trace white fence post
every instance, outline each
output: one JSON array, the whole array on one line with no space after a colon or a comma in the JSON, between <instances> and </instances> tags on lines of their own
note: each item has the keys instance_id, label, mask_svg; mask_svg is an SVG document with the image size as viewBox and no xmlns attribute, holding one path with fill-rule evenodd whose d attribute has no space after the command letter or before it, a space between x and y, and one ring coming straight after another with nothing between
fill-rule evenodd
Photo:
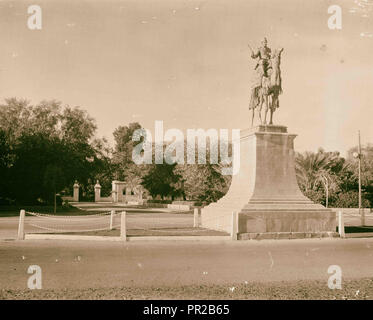
<instances>
[{"instance_id":1,"label":"white fence post","mask_svg":"<svg viewBox=\"0 0 373 320\"><path fill-rule=\"evenodd\" d=\"M237 218L237 212L233 211L235 212L232 212L232 216L231 237L232 240L237 240L238 227Z\"/></svg>"},{"instance_id":2,"label":"white fence post","mask_svg":"<svg viewBox=\"0 0 373 320\"><path fill-rule=\"evenodd\" d=\"M20 210L19 224L18 231L18 240L24 240L25 238L24 226L25 214L25 210Z\"/></svg>"},{"instance_id":3,"label":"white fence post","mask_svg":"<svg viewBox=\"0 0 373 320\"><path fill-rule=\"evenodd\" d=\"M122 211L124 212L121 212L121 222L120 237L125 241L127 240L126 229L126 211Z\"/></svg>"},{"instance_id":4,"label":"white fence post","mask_svg":"<svg viewBox=\"0 0 373 320\"><path fill-rule=\"evenodd\" d=\"M200 227L199 226L199 208L194 208L194 223L193 227L196 228Z\"/></svg>"},{"instance_id":5,"label":"white fence post","mask_svg":"<svg viewBox=\"0 0 373 320\"><path fill-rule=\"evenodd\" d=\"M111 231L113 228L113 223L115 211L113 210L112 209L110 216L110 227L109 227Z\"/></svg>"},{"instance_id":6,"label":"white fence post","mask_svg":"<svg viewBox=\"0 0 373 320\"><path fill-rule=\"evenodd\" d=\"M345 229L344 222L343 211L339 211L338 214L338 221L339 219L338 227L338 231L341 238L345 238Z\"/></svg>"}]
</instances>

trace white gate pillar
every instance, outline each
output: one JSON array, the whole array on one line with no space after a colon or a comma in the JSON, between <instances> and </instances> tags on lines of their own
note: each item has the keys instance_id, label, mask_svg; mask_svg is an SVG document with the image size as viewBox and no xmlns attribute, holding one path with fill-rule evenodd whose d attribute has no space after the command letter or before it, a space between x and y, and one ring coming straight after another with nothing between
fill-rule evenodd
<instances>
[{"instance_id":1,"label":"white gate pillar","mask_svg":"<svg viewBox=\"0 0 373 320\"><path fill-rule=\"evenodd\" d=\"M99 184L99 180L97 180L96 183L95 187L94 185L95 193L95 202L99 202L101 197L101 185Z\"/></svg>"},{"instance_id":2,"label":"white gate pillar","mask_svg":"<svg viewBox=\"0 0 373 320\"><path fill-rule=\"evenodd\" d=\"M80 187L77 181L76 180L73 186L73 201L75 202L79 202L79 189Z\"/></svg>"}]
</instances>

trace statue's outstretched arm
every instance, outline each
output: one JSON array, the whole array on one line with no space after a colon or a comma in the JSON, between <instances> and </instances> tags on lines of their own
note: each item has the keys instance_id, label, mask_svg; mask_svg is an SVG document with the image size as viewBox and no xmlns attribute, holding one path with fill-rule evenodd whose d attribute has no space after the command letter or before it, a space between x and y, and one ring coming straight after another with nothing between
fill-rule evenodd
<instances>
[{"instance_id":1,"label":"statue's outstretched arm","mask_svg":"<svg viewBox=\"0 0 373 320\"><path fill-rule=\"evenodd\" d=\"M260 54L259 49L256 53L252 51L251 57L254 59L258 57L259 57Z\"/></svg>"},{"instance_id":2,"label":"statue's outstretched arm","mask_svg":"<svg viewBox=\"0 0 373 320\"><path fill-rule=\"evenodd\" d=\"M251 55L252 58L256 58L255 57L254 51L250 45L249 43L248 45L249 49L250 49L252 54Z\"/></svg>"}]
</instances>

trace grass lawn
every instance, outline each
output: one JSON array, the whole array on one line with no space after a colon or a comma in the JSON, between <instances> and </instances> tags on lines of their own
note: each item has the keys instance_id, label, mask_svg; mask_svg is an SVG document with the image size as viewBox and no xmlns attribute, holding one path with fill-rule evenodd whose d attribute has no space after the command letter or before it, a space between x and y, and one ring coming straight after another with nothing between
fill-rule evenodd
<instances>
[{"instance_id":1,"label":"grass lawn","mask_svg":"<svg viewBox=\"0 0 373 320\"><path fill-rule=\"evenodd\" d=\"M373 226L363 226L365 227L359 226L345 226L345 233L368 233L373 232ZM338 226L337 228L337 233L338 231Z\"/></svg>"}]
</instances>

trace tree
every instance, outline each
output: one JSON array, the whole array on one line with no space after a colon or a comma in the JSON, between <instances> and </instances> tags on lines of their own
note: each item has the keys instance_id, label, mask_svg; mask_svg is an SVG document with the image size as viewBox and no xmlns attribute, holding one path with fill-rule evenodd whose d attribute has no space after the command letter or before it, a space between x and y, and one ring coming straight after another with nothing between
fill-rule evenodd
<instances>
[{"instance_id":1,"label":"tree","mask_svg":"<svg viewBox=\"0 0 373 320\"><path fill-rule=\"evenodd\" d=\"M9 201L7 201L9 197L8 185L8 181L10 172L11 160L11 151L10 146L6 138L6 135L4 131L0 128L0 205L2 202L6 203Z\"/></svg>"},{"instance_id":2,"label":"tree","mask_svg":"<svg viewBox=\"0 0 373 320\"><path fill-rule=\"evenodd\" d=\"M132 153L133 147L140 143L136 141L132 141L132 137L135 130L141 129L141 125L135 121L135 123L131 123L127 126L120 126L116 128L113 134L115 142L115 146L113 154L113 162L115 173L115 178L121 180L125 180L126 174L130 167L134 165L132 158Z\"/></svg>"},{"instance_id":3,"label":"tree","mask_svg":"<svg viewBox=\"0 0 373 320\"><path fill-rule=\"evenodd\" d=\"M216 164L208 164L191 164L177 165L176 172L181 176L182 186L182 193L187 199L202 201L210 203L211 202L215 202L225 195L229 188L231 180L231 176L225 176L221 174L221 166Z\"/></svg>"},{"instance_id":4,"label":"tree","mask_svg":"<svg viewBox=\"0 0 373 320\"><path fill-rule=\"evenodd\" d=\"M48 202L48 194L43 179L47 168L51 166L59 167L63 171L64 179L64 188L71 188L76 178L85 189L91 184L93 178L109 165L107 157L101 157L99 144L93 143L94 134L96 129L96 124L87 112L77 107L72 108L68 106L62 107L61 103L54 100L41 102L33 107L28 100L11 98L5 100L5 104L0 105L0 127L4 141L0 148L7 148L5 157L8 161L6 170L7 176L7 196L22 203Z\"/></svg>"},{"instance_id":5,"label":"tree","mask_svg":"<svg viewBox=\"0 0 373 320\"><path fill-rule=\"evenodd\" d=\"M362 193L363 205L365 202L365 206L373 205L373 144L367 144L366 146L362 146L361 151L362 156L361 159L361 175ZM354 185L349 190L358 190L358 161L353 157L353 153L358 151L358 147L356 146L348 150L347 155L347 161L350 165L353 177Z\"/></svg>"},{"instance_id":6,"label":"tree","mask_svg":"<svg viewBox=\"0 0 373 320\"><path fill-rule=\"evenodd\" d=\"M91 145L94 150L95 155L92 159L92 173L90 179L90 181L94 182L99 180L101 187L101 196L105 197L111 195L112 183L114 176L114 167L112 163L112 149L108 142L105 138L99 139L97 138L92 141Z\"/></svg>"},{"instance_id":7,"label":"tree","mask_svg":"<svg viewBox=\"0 0 373 320\"><path fill-rule=\"evenodd\" d=\"M308 152L296 155L296 170L298 182L303 193L312 200L319 203L325 204L325 180L328 181L330 200L330 206L339 207L356 207L358 204L357 192L358 186L356 161L351 157L355 149L353 147L349 152L347 160L341 157L338 152L326 152L321 149L316 153ZM363 189L366 201L362 200L365 206L369 206L369 184L371 185L369 178L369 172L365 177L365 184Z\"/></svg>"},{"instance_id":8,"label":"tree","mask_svg":"<svg viewBox=\"0 0 373 320\"><path fill-rule=\"evenodd\" d=\"M358 203L358 191L354 190L353 190L341 193L338 194L338 197L335 197L335 201L333 202L333 206L337 208L356 208ZM370 202L366 199L362 199L362 207L368 207L370 206Z\"/></svg>"},{"instance_id":9,"label":"tree","mask_svg":"<svg viewBox=\"0 0 373 320\"><path fill-rule=\"evenodd\" d=\"M327 186L331 201L335 195L340 192L343 180L342 176L346 175L349 169L348 165L342 157L340 157L338 152L326 152L322 149L319 149L317 153L310 152L306 152L302 154L296 153L295 164L298 183L301 189L307 197L308 196L313 201L325 204L325 189Z\"/></svg>"},{"instance_id":10,"label":"tree","mask_svg":"<svg viewBox=\"0 0 373 320\"><path fill-rule=\"evenodd\" d=\"M215 202L225 195L229 188L232 177L228 175L223 175L222 170L226 165L222 163L221 155L219 154L218 163L211 163L210 158L210 145L209 140L206 140L206 164L187 164L187 155L192 151L188 149L196 146L188 145L186 141L184 141L185 148L184 151L184 164L178 164L176 167L176 171L181 177L180 193L187 199L201 201L209 203L211 202ZM232 155L232 145L228 143L228 153ZM195 149L195 157L196 163L198 158L198 148ZM219 140L217 145L220 145Z\"/></svg>"},{"instance_id":11,"label":"tree","mask_svg":"<svg viewBox=\"0 0 373 320\"><path fill-rule=\"evenodd\" d=\"M138 194L143 194L144 188L142 184L143 180L143 179L147 174L149 170L149 165L137 165L133 163L133 164L130 165L126 171L125 182L127 186L133 190Z\"/></svg>"},{"instance_id":12,"label":"tree","mask_svg":"<svg viewBox=\"0 0 373 320\"><path fill-rule=\"evenodd\" d=\"M66 155L64 151L64 145L56 138L49 138L39 133L33 135L25 134L19 137L17 144L14 147L15 158L11 167L8 181L10 196L14 199L23 204L33 204L44 198L44 202L48 200L44 196L48 194L43 183L43 177L47 166L51 164L62 166Z\"/></svg>"},{"instance_id":13,"label":"tree","mask_svg":"<svg viewBox=\"0 0 373 320\"><path fill-rule=\"evenodd\" d=\"M301 189L307 192L311 190L315 191L320 187L320 183L323 175L330 175L331 162L335 159L335 155L330 153L326 153L322 150L320 150L316 153L310 152L306 152L303 154L296 154L295 165L298 181L300 185Z\"/></svg>"},{"instance_id":14,"label":"tree","mask_svg":"<svg viewBox=\"0 0 373 320\"><path fill-rule=\"evenodd\" d=\"M116 179L125 181L127 186L139 194L143 194L143 179L148 173L151 167L150 165L142 164L139 165L135 163L132 158L132 153L133 149L140 141L133 141L132 138L135 130L143 128L136 121L135 123L131 123L127 126L120 126L116 128L113 134L114 135L115 143L112 160L113 170L113 177Z\"/></svg>"},{"instance_id":15,"label":"tree","mask_svg":"<svg viewBox=\"0 0 373 320\"><path fill-rule=\"evenodd\" d=\"M64 178L64 174L62 170L59 166L49 164L46 168L44 174L43 184L46 190L47 198L49 198L50 193L53 193L54 207L54 213L56 213L56 207L57 205L56 200L56 196L57 192L59 192L64 188L65 184Z\"/></svg>"},{"instance_id":16,"label":"tree","mask_svg":"<svg viewBox=\"0 0 373 320\"><path fill-rule=\"evenodd\" d=\"M97 127L93 118L89 116L86 111L82 110L78 107L72 108L67 105L63 111L60 117L61 121L60 121L62 140L66 141L70 144L78 146L82 145L86 146L92 137L93 137Z\"/></svg>"},{"instance_id":17,"label":"tree","mask_svg":"<svg viewBox=\"0 0 373 320\"><path fill-rule=\"evenodd\" d=\"M158 195L162 197L163 200L165 196L170 196L173 198L179 195L181 191L177 188L177 184L181 177L180 175L174 172L176 164L170 165L165 163L163 164L157 164L153 165L147 174L143 178L141 183L148 191L153 198L154 198Z\"/></svg>"}]
</instances>

